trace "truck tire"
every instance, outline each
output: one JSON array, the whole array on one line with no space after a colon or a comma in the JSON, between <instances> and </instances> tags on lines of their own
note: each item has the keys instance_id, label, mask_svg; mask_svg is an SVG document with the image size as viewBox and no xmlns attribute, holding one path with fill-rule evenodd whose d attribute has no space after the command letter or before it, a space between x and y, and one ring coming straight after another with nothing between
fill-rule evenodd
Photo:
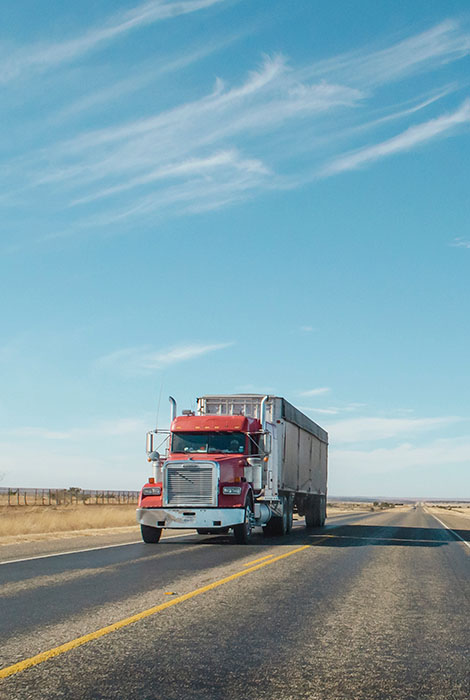
<instances>
[{"instance_id":1,"label":"truck tire","mask_svg":"<svg viewBox=\"0 0 470 700\"><path fill-rule=\"evenodd\" d=\"M326 495L322 496L321 513L321 522L320 527L322 527L325 525L326 517L327 504L326 501Z\"/></svg>"},{"instance_id":2,"label":"truck tire","mask_svg":"<svg viewBox=\"0 0 470 700\"><path fill-rule=\"evenodd\" d=\"M288 534L292 531L293 523L293 501L294 500L289 497L287 499L287 523L286 534Z\"/></svg>"},{"instance_id":3,"label":"truck tire","mask_svg":"<svg viewBox=\"0 0 470 700\"><path fill-rule=\"evenodd\" d=\"M252 523L251 521L253 513L253 508L250 500L248 500L245 507L245 511L244 522L240 524L233 527L234 535L235 540L237 544L247 544L251 538L252 530Z\"/></svg>"},{"instance_id":4,"label":"truck tire","mask_svg":"<svg viewBox=\"0 0 470 700\"><path fill-rule=\"evenodd\" d=\"M305 517L306 527L310 529L311 528L323 527L325 518L324 515L324 508L323 504L324 498L323 496L312 495L308 497L305 507Z\"/></svg>"},{"instance_id":5,"label":"truck tire","mask_svg":"<svg viewBox=\"0 0 470 700\"><path fill-rule=\"evenodd\" d=\"M145 543L154 544L158 543L160 539L162 532L162 528L157 528L141 524L141 532L142 538Z\"/></svg>"},{"instance_id":6,"label":"truck tire","mask_svg":"<svg viewBox=\"0 0 470 700\"><path fill-rule=\"evenodd\" d=\"M306 506L305 511L305 520L306 528L309 529L316 527L316 523L314 507L313 502L309 501Z\"/></svg>"}]
</instances>

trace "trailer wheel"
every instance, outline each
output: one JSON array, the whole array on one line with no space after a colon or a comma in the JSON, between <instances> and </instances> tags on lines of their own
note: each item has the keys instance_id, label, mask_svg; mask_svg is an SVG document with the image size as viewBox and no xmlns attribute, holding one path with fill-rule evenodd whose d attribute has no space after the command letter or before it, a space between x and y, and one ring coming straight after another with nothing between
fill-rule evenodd
<instances>
[{"instance_id":1,"label":"trailer wheel","mask_svg":"<svg viewBox=\"0 0 470 700\"><path fill-rule=\"evenodd\" d=\"M293 500L288 496L286 499L286 516L287 520L286 529L286 534L288 534L292 531L293 523Z\"/></svg>"},{"instance_id":2,"label":"trailer wheel","mask_svg":"<svg viewBox=\"0 0 470 700\"><path fill-rule=\"evenodd\" d=\"M305 520L307 529L313 528L322 527L324 523L323 508L323 500L322 496L309 496L305 506Z\"/></svg>"},{"instance_id":3,"label":"trailer wheel","mask_svg":"<svg viewBox=\"0 0 470 700\"><path fill-rule=\"evenodd\" d=\"M247 544L251 538L252 530L252 524L253 510L252 505L250 500L248 500L245 507L245 515L244 522L233 527L234 535L235 540L237 544Z\"/></svg>"},{"instance_id":4,"label":"trailer wheel","mask_svg":"<svg viewBox=\"0 0 470 700\"><path fill-rule=\"evenodd\" d=\"M320 527L324 527L326 519L326 505L327 507L326 499L326 495L322 496L321 513L321 522Z\"/></svg>"},{"instance_id":5,"label":"trailer wheel","mask_svg":"<svg viewBox=\"0 0 470 700\"><path fill-rule=\"evenodd\" d=\"M142 538L145 543L154 544L158 543L160 539L162 532L162 528L157 528L141 524L141 532Z\"/></svg>"},{"instance_id":6,"label":"trailer wheel","mask_svg":"<svg viewBox=\"0 0 470 700\"><path fill-rule=\"evenodd\" d=\"M317 524L315 516L315 510L313 502L309 502L305 510L305 518L306 528L309 529L316 527Z\"/></svg>"}]
</instances>

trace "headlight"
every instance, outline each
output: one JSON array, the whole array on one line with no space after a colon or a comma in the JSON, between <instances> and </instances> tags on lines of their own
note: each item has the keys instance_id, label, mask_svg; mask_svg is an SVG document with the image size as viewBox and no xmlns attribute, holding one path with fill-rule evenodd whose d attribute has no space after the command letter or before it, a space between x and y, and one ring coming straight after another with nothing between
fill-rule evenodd
<instances>
[{"instance_id":1,"label":"headlight","mask_svg":"<svg viewBox=\"0 0 470 700\"><path fill-rule=\"evenodd\" d=\"M240 486L224 486L223 489L223 494L226 495L240 495L242 490Z\"/></svg>"},{"instance_id":2,"label":"headlight","mask_svg":"<svg viewBox=\"0 0 470 700\"><path fill-rule=\"evenodd\" d=\"M161 487L148 487L142 489L142 496L157 496L161 495L162 490Z\"/></svg>"}]
</instances>

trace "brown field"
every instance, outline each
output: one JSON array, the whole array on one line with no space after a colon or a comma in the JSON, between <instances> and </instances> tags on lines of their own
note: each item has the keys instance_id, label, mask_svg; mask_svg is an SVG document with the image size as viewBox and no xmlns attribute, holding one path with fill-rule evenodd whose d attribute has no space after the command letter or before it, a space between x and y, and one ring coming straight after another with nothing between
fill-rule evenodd
<instances>
[{"instance_id":1,"label":"brown field","mask_svg":"<svg viewBox=\"0 0 470 700\"><path fill-rule=\"evenodd\" d=\"M16 507L0 506L0 538L22 535L65 532L71 532L81 530L110 528L132 526L136 524L135 513L136 505L74 505L72 506L25 506Z\"/></svg>"},{"instance_id":2,"label":"brown field","mask_svg":"<svg viewBox=\"0 0 470 700\"><path fill-rule=\"evenodd\" d=\"M391 503L379 502L371 503L373 502L364 502L356 501L358 502L348 501L343 502L337 501L327 502L327 515L331 516L338 514L360 512L372 512L396 507L398 507Z\"/></svg>"},{"instance_id":3,"label":"brown field","mask_svg":"<svg viewBox=\"0 0 470 700\"><path fill-rule=\"evenodd\" d=\"M432 513L439 517L440 515L443 516L447 513L448 514L456 515L461 517L470 519L470 505L467 501L467 503L456 504L442 503L438 504L436 503L426 503L426 508Z\"/></svg>"}]
</instances>

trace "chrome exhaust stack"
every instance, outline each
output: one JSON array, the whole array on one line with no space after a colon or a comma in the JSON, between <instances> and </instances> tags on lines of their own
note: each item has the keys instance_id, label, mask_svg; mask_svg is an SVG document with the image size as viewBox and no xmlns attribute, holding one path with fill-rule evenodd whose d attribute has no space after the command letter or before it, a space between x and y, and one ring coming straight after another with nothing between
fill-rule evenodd
<instances>
[{"instance_id":1,"label":"chrome exhaust stack","mask_svg":"<svg viewBox=\"0 0 470 700\"><path fill-rule=\"evenodd\" d=\"M176 400L171 396L169 396L169 401L171 404L171 421L172 421L176 418L177 414L177 407Z\"/></svg>"},{"instance_id":2,"label":"chrome exhaust stack","mask_svg":"<svg viewBox=\"0 0 470 700\"><path fill-rule=\"evenodd\" d=\"M260 408L260 421L262 426L262 430L265 431L266 429L266 413L267 403L269 399L269 395L265 395L261 401Z\"/></svg>"}]
</instances>

